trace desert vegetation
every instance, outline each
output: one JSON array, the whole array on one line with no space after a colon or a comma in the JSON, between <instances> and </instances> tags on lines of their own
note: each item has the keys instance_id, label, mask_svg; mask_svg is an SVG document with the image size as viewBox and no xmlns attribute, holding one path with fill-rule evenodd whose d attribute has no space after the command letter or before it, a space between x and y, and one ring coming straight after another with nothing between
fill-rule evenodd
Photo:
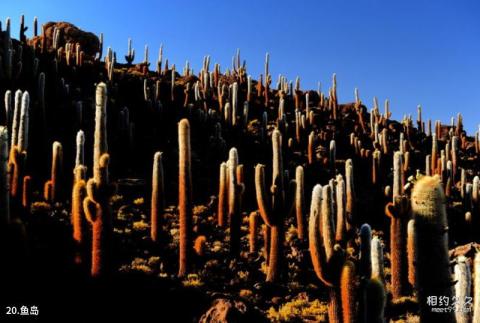
<instances>
[{"instance_id":1,"label":"desert vegetation","mask_svg":"<svg viewBox=\"0 0 480 323\"><path fill-rule=\"evenodd\" d=\"M125 49L104 48L103 38L64 22L48 22L39 27L35 18L30 37L23 22L15 40L9 18L0 25L0 91L5 99L0 115L0 249L2 256L2 304L39 303L40 315L51 317L73 313L82 321L103 317L130 315L141 321L147 317L175 317L175 321L226 322L250 321L297 322L478 322L480 315L480 259L477 242L480 236L480 133L467 135L459 112L448 125L434 119L424 119L420 105L415 119L407 114L400 120L392 120L388 99L382 109L375 97L372 105L362 101L359 89L352 89L353 102L338 100L336 74L326 88L302 90L300 77L293 82L280 75L275 84L269 69L270 54L266 54L263 74L252 76L237 50L229 67L212 64L206 55L200 71L193 71L187 61L183 68L168 61L162 44L157 59L151 60L147 45L141 62L136 62L134 40L127 39ZM432 308L453 307L453 311L437 312ZM126 63L117 62L117 54L124 55ZM450 301L440 306L441 296Z\"/></svg>"}]
</instances>

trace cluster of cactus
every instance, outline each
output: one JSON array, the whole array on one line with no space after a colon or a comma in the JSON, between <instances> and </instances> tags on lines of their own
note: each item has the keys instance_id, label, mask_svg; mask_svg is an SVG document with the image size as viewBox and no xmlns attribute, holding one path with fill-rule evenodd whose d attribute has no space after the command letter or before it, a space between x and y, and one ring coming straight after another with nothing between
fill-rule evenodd
<instances>
[{"instance_id":1,"label":"cluster of cactus","mask_svg":"<svg viewBox=\"0 0 480 323\"><path fill-rule=\"evenodd\" d=\"M85 63L87 46L81 46L79 41L65 39L63 28L55 27L48 43L45 24L42 28L41 48L29 44L23 15L20 20L20 43L11 39L9 18L1 34L0 80L5 88L5 112L0 115L5 127L0 128L0 208L2 209L2 227L10 222L10 206L28 211L32 198L33 184L48 178L43 187L44 199L53 204L63 201L68 174L62 170L65 157L65 167L74 141L58 135L58 123L50 116L64 112L66 106L74 106L74 131L77 131L70 214L74 240L78 245L89 245L85 240L89 236L87 223L91 225L91 275L98 276L110 271L113 222L109 201L115 188L109 176L109 149L107 148L107 83L97 84L92 178L88 179L84 153L85 137L90 138L88 117L90 97L84 98L82 77L91 70L102 73L100 80L108 82L114 121L118 121L120 145L129 152L142 150L137 143L148 138L149 159L154 151L150 201L150 238L160 246L166 201L165 163L170 160L168 150L150 138L163 138L163 126L178 120L178 161L179 278L192 272L194 250L199 257L206 257L207 236L193 228L191 125L208 134L208 150L215 163L208 163L208 168L219 168L218 204L216 214L219 228L228 226L230 254L233 259L242 258L243 218L248 213L250 254L257 253L261 221L264 223L264 252L267 266L266 281L279 283L285 268L284 250L287 218L293 214L297 236L304 249L307 237L314 271L330 295L329 317L331 322L352 322L358 317L365 322L384 322L387 286L395 303L413 292L419 303L421 320L437 320L437 315L428 309L426 297L431 295L466 297L472 294L470 262L459 256L454 268L455 281L450 281L448 239L455 241L457 232L451 231L447 240L447 207L459 212L461 216L450 221L470 228L477 239L480 212L480 177L474 163L480 153L480 136L478 131L472 139L466 135L460 113L449 125L422 119L422 107L418 106L415 128L411 115L398 122L391 120L390 102L386 100L381 113L377 98L369 111L355 88L353 104L338 104L336 75L333 75L331 87L323 94L320 85L318 91L302 91L299 77L293 82L281 75L273 87L269 54L265 56L265 72L255 81L241 61L239 49L232 60L232 66L222 74L219 63L210 69L210 56L205 56L199 73L195 73L187 60L182 74L177 73L175 65L169 66L161 45L154 73L149 71L149 49L145 46L143 62L132 67L135 55L130 38L125 57L127 69L117 61L115 50L108 48L103 62L103 34L95 61ZM377 220L366 213L363 190L381 192L373 197L389 200L384 213L389 217L390 231L385 238L391 267L390 277L384 273L385 259L381 235L373 234L368 222L377 230ZM256 205L252 210L248 186L252 161L242 140L246 138L265 152L271 137L273 156L271 185L267 185L266 166L257 163L254 174ZM142 97L146 112L114 98L125 89L126 73L142 72L137 75L143 86L134 86L135 96ZM42 145L53 143L50 175L36 181L36 161L29 160L46 152L33 144L39 142L36 131L45 135ZM320 179L332 178L327 184L314 186L308 223L305 190ZM472 318L464 313L444 315L440 319L463 322ZM480 260L475 259L473 291L476 293ZM144 131L144 120L161 123L152 132ZM480 300L475 296L474 322L480 314ZM32 35L38 36L38 21L35 18ZM229 146L228 161L219 163ZM109 147L116 161L116 145ZM53 96L61 102L52 109ZM345 171L339 171L338 166L345 165ZM388 165L393 160L393 172Z\"/></svg>"}]
</instances>

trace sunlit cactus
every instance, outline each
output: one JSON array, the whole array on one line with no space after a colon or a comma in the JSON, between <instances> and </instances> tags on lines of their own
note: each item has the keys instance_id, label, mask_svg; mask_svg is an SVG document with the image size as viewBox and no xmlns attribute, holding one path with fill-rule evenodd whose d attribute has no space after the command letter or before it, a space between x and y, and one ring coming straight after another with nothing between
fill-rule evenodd
<instances>
[{"instance_id":1,"label":"sunlit cactus","mask_svg":"<svg viewBox=\"0 0 480 323\"><path fill-rule=\"evenodd\" d=\"M346 261L342 269L340 281L341 298L342 306L342 315L344 323L351 323L356 322L357 317L356 304L356 278L355 267L354 263L350 261Z\"/></svg>"},{"instance_id":2,"label":"sunlit cactus","mask_svg":"<svg viewBox=\"0 0 480 323\"><path fill-rule=\"evenodd\" d=\"M46 200L52 203L58 201L62 188L62 181L63 155L63 148L60 142L54 142L52 146L51 176L45 185L45 189L44 196Z\"/></svg>"},{"instance_id":3,"label":"sunlit cactus","mask_svg":"<svg viewBox=\"0 0 480 323\"><path fill-rule=\"evenodd\" d=\"M455 322L454 313L439 313L431 311L431 307L427 303L427 298L432 295L441 295L451 299L452 295L452 286L451 275L449 267L448 246L448 236L447 217L445 205L445 196L438 176L431 177L425 176L415 184L411 197L411 205L414 218L416 257L415 261L416 275L416 286L420 308L420 317L421 321L426 322L443 321L441 322Z\"/></svg>"},{"instance_id":4,"label":"sunlit cactus","mask_svg":"<svg viewBox=\"0 0 480 323\"><path fill-rule=\"evenodd\" d=\"M92 248L91 275L95 277L104 275L110 272L110 249L112 230L113 232L109 201L114 189L110 183L109 176L109 163L110 157L107 151L106 107L107 103L107 91L106 84L102 83L97 85L96 94L96 104L95 121L93 173L93 177L88 180L86 184L86 196L83 202L83 207L86 218L92 227Z\"/></svg>"},{"instance_id":5,"label":"sunlit cactus","mask_svg":"<svg viewBox=\"0 0 480 323\"><path fill-rule=\"evenodd\" d=\"M3 229L9 224L10 220L10 185L9 181L8 158L8 131L6 127L0 125L0 220L0 224Z\"/></svg>"},{"instance_id":6,"label":"sunlit cactus","mask_svg":"<svg viewBox=\"0 0 480 323\"><path fill-rule=\"evenodd\" d=\"M163 152L155 152L153 160L152 181L151 204L150 217L151 215L151 229L150 236L152 241L156 242L159 240L159 236L161 227L161 221L160 217L162 216L165 205L164 173L162 155L163 157Z\"/></svg>"},{"instance_id":7,"label":"sunlit cactus","mask_svg":"<svg viewBox=\"0 0 480 323\"><path fill-rule=\"evenodd\" d=\"M256 237L258 229L258 219L259 215L257 211L255 211L250 213L249 218L249 253L253 253L257 252L257 239Z\"/></svg>"},{"instance_id":8,"label":"sunlit cactus","mask_svg":"<svg viewBox=\"0 0 480 323\"><path fill-rule=\"evenodd\" d=\"M408 280L411 286L414 287L416 286L415 271L416 271L415 266L416 251L415 246L415 222L412 218L408 223L407 230L407 245L408 267Z\"/></svg>"},{"instance_id":9,"label":"sunlit cactus","mask_svg":"<svg viewBox=\"0 0 480 323\"><path fill-rule=\"evenodd\" d=\"M296 183L295 202L295 209L297 229L298 238L303 241L305 233L305 207L304 184L304 171L302 166L297 166L296 171L295 179Z\"/></svg>"},{"instance_id":10,"label":"sunlit cactus","mask_svg":"<svg viewBox=\"0 0 480 323\"><path fill-rule=\"evenodd\" d=\"M403 172L402 153L398 152L395 152L394 157L393 170L394 174L393 193L393 201L386 205L385 212L390 219L390 243L392 283L392 292L393 298L398 298L406 294L407 275L406 236L406 230L408 211L407 199L403 195L403 187L402 182Z\"/></svg>"},{"instance_id":11,"label":"sunlit cactus","mask_svg":"<svg viewBox=\"0 0 480 323\"><path fill-rule=\"evenodd\" d=\"M192 225L192 188L191 165L190 129L190 125L188 119L182 119L178 125L179 164L179 203L180 231L179 262L179 267L178 276L181 277L185 276L188 272L190 268L190 257L192 245L191 237Z\"/></svg>"},{"instance_id":12,"label":"sunlit cactus","mask_svg":"<svg viewBox=\"0 0 480 323\"><path fill-rule=\"evenodd\" d=\"M371 268L372 266L371 278L378 278L381 282L385 282L384 266L384 258L382 242L381 243L380 239L376 236L371 239Z\"/></svg>"},{"instance_id":13,"label":"sunlit cactus","mask_svg":"<svg viewBox=\"0 0 480 323\"><path fill-rule=\"evenodd\" d=\"M227 206L230 234L230 252L232 256L237 256L240 251L240 236L241 214L240 210L241 202L241 196L243 193L244 188L243 183L238 180L237 171L239 165L237 148L232 148L229 153L229 157L227 165L228 195L228 208Z\"/></svg>"},{"instance_id":14,"label":"sunlit cactus","mask_svg":"<svg viewBox=\"0 0 480 323\"><path fill-rule=\"evenodd\" d=\"M280 268L282 260L283 230L283 222L285 217L289 211L285 201L284 175L282 153L282 137L279 129L274 129L272 136L273 159L272 176L272 185L270 189L270 194L267 193L265 182L265 166L260 164L255 167L255 176L256 198L260 214L264 222L270 230L270 248L268 258L267 282L272 282L277 281L280 277Z\"/></svg>"}]
</instances>

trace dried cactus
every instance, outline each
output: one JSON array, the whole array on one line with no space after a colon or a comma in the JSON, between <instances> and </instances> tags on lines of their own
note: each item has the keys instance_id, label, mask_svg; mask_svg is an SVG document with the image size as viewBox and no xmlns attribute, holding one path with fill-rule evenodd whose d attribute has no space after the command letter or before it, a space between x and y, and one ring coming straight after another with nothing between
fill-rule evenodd
<instances>
[{"instance_id":1,"label":"dried cactus","mask_svg":"<svg viewBox=\"0 0 480 323\"><path fill-rule=\"evenodd\" d=\"M434 322L438 321L447 322L456 322L453 313L438 313L431 311L431 307L427 303L427 298L432 295L441 295L451 299L452 295L452 289L451 274L449 268L448 245L448 236L447 217L445 205L445 198L441 184L438 176L431 177L425 176L416 183L411 195L411 206L415 222L416 272L417 289L420 308L420 318L422 322Z\"/></svg>"},{"instance_id":2,"label":"dried cactus","mask_svg":"<svg viewBox=\"0 0 480 323\"><path fill-rule=\"evenodd\" d=\"M163 213L165 206L164 174L162 157L163 153L161 152L155 152L153 160L152 181L151 204L151 230L150 235L153 242L158 242L159 238L159 232L161 228L160 217Z\"/></svg>"},{"instance_id":3,"label":"dried cactus","mask_svg":"<svg viewBox=\"0 0 480 323\"><path fill-rule=\"evenodd\" d=\"M190 268L190 256L192 245L191 239L192 231L192 188L191 165L190 129L190 125L187 119L182 119L178 125L179 164L179 206L180 228L180 237L179 266L178 277L182 277L186 275Z\"/></svg>"}]
</instances>

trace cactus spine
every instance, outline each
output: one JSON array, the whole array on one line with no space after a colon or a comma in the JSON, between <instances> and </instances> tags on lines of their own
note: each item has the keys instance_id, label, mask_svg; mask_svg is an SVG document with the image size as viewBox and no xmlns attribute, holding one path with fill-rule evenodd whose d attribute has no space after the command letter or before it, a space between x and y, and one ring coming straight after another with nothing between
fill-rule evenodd
<instances>
[{"instance_id":1,"label":"cactus spine","mask_svg":"<svg viewBox=\"0 0 480 323\"><path fill-rule=\"evenodd\" d=\"M192 188L191 165L190 129L190 125L188 119L182 119L178 125L179 164L179 206L180 228L180 237L179 266L178 277L182 277L186 275L190 267L190 256L192 245L191 239L192 223Z\"/></svg>"},{"instance_id":2,"label":"cactus spine","mask_svg":"<svg viewBox=\"0 0 480 323\"><path fill-rule=\"evenodd\" d=\"M165 205L164 173L162 155L163 157L163 152L155 152L153 160L152 181L151 204L151 238L153 242L158 242L159 237L160 225L160 221L159 217L163 212Z\"/></svg>"},{"instance_id":3,"label":"cactus spine","mask_svg":"<svg viewBox=\"0 0 480 323\"><path fill-rule=\"evenodd\" d=\"M411 199L411 205L415 223L416 269L416 274L418 298L420 309L420 318L422 322L434 322L438 321L447 322L456 322L453 313L440 313L432 312L430 307L427 303L428 296L435 295L441 295L451 299L452 295L452 291L451 274L449 269L447 217L445 203L445 198L441 184L438 176L431 177L425 176L416 183L412 192Z\"/></svg>"}]
</instances>

